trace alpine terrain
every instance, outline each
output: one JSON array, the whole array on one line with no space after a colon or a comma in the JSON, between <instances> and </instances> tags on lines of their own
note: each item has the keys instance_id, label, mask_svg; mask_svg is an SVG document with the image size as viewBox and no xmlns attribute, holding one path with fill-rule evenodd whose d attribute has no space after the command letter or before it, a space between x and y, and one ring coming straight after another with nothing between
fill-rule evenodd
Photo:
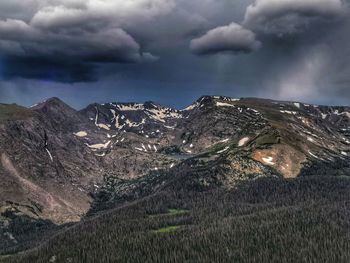
<instances>
[{"instance_id":1,"label":"alpine terrain","mask_svg":"<svg viewBox=\"0 0 350 263\"><path fill-rule=\"evenodd\" d=\"M218 96L203 96L184 110L176 110L153 102L92 104L78 112L57 98L52 98L28 108L0 103L0 262L350 262L350 107L335 107L251 98L238 99Z\"/></svg>"}]
</instances>

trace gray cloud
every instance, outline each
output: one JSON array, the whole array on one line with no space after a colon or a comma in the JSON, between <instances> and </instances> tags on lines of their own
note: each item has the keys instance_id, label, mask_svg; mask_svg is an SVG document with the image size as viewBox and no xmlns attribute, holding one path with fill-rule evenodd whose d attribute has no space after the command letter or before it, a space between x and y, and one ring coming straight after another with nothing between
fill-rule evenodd
<instances>
[{"instance_id":1,"label":"gray cloud","mask_svg":"<svg viewBox=\"0 0 350 263\"><path fill-rule=\"evenodd\" d=\"M40 4L40 0L33 0L19 1L13 0L15 1L0 1L0 19L5 19L5 18L22 20L28 22L38 9Z\"/></svg>"},{"instance_id":2,"label":"gray cloud","mask_svg":"<svg viewBox=\"0 0 350 263\"><path fill-rule=\"evenodd\" d=\"M232 52L239 53L237 52L249 53L255 51L261 47L261 43L256 39L255 34L251 31L246 29L236 23L232 23L227 26L218 27L209 31L201 37L191 41L190 47L193 53L200 55L221 53L222 52Z\"/></svg>"},{"instance_id":3,"label":"gray cloud","mask_svg":"<svg viewBox=\"0 0 350 263\"><path fill-rule=\"evenodd\" d=\"M312 101L350 101L350 57L349 37L350 20L348 0L286 0L87 0L0 0L0 100L4 100L11 89L23 89L23 96L40 95L35 90L38 86L48 90L45 96L60 96L65 89L77 94L76 99L80 101L80 95L85 88L91 92L85 98L86 104L98 92L102 103L115 95L117 100L121 93L136 100L143 100L149 96L158 100L167 97L168 101L187 102L203 94L224 94L234 96L253 96ZM220 56L194 56L196 47L198 54L220 53ZM251 51L248 56L233 54ZM260 41L263 45L258 52L251 52L258 48ZM192 39L192 52L188 47ZM62 93L56 94L58 85ZM234 21L242 25L230 24ZM14 95L7 101L13 101ZM178 98L173 97L175 91ZM38 97L33 98L33 103Z\"/></svg>"},{"instance_id":4,"label":"gray cloud","mask_svg":"<svg viewBox=\"0 0 350 263\"><path fill-rule=\"evenodd\" d=\"M144 57L141 50L140 46L133 37L122 28L122 22L126 23L130 16L135 16L139 19L148 19L153 16L166 11L170 4L163 1L153 0L121 1L111 1L91 0L86 2L77 0L73 1L66 1L52 1L53 5L45 6L36 12L32 19L27 23L21 20L13 19L0 20L0 41L3 41L0 46L8 47L8 41L12 41L22 51L17 51L18 55L27 56L40 56L46 59L57 57L71 59L77 59L98 62L104 61L117 62L135 62L142 61ZM112 15L116 9L120 11L121 16ZM3 48L0 52L5 55L9 48ZM145 57L150 58L149 52ZM13 50L9 53L12 54Z\"/></svg>"},{"instance_id":5,"label":"gray cloud","mask_svg":"<svg viewBox=\"0 0 350 263\"><path fill-rule=\"evenodd\" d=\"M15 1L11 4L0 3L0 7L9 11L8 15L0 10L0 55L4 58L8 68L13 69L5 71L5 78L12 76L41 76L40 71L36 75L31 68L30 74L26 71L22 73L23 67L19 67L17 75L15 65L22 64L19 60L36 62L41 61L44 66L52 61L52 65L59 63L62 73L64 72L64 64L67 64L67 74L61 74L64 81L71 78L77 70L72 71L72 63L80 67L94 69L92 63L128 63L151 62L157 60L157 57L144 50L134 37L126 31L130 28L140 26L141 22L152 20L156 16L163 15L171 11L174 6L173 0L141 0L113 1L91 0L87 1L77 0L31 0L25 5L19 1ZM79 71L78 80L83 75Z\"/></svg>"},{"instance_id":6,"label":"gray cloud","mask_svg":"<svg viewBox=\"0 0 350 263\"><path fill-rule=\"evenodd\" d=\"M340 0L256 0L253 4L249 5L246 11L243 23L244 26L253 30L267 34L273 34L281 36L302 32L306 29L313 23L321 20L325 21L334 19L342 15L344 10L344 3Z\"/></svg>"},{"instance_id":7,"label":"gray cloud","mask_svg":"<svg viewBox=\"0 0 350 263\"><path fill-rule=\"evenodd\" d=\"M96 26L98 30L102 27L127 27L137 25L139 27L140 23L171 12L175 5L174 0L119 0L111 1L91 0L85 1L78 0L74 1L54 1L52 5L49 5L42 8L34 15L30 23L35 27L50 30L66 30L69 28L79 28L86 27L92 29Z\"/></svg>"}]
</instances>

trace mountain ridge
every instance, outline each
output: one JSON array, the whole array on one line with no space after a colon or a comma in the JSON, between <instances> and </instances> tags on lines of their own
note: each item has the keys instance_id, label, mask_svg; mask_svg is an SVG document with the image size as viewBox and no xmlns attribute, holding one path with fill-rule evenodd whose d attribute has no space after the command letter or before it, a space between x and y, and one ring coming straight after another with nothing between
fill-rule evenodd
<instances>
[{"instance_id":1,"label":"mountain ridge","mask_svg":"<svg viewBox=\"0 0 350 263\"><path fill-rule=\"evenodd\" d=\"M141 103L93 103L78 112L57 98L51 98L30 108L8 105L0 107L0 152L2 160L0 167L0 200L1 222L6 222L0 229L4 234L21 217L34 224L45 221L44 228L51 224L58 226L77 222L90 215L116 207L132 200L137 200L167 189L178 189L175 191L210 191L214 189L234 189L242 183L260 178L292 178L319 175L347 176L350 171L350 107L331 107L292 102L283 102L252 98L233 98L222 96L203 96L185 109L177 110L151 102ZM5 235L7 245L4 249L19 249L19 245L26 244L27 235L13 235L14 240Z\"/></svg>"}]
</instances>

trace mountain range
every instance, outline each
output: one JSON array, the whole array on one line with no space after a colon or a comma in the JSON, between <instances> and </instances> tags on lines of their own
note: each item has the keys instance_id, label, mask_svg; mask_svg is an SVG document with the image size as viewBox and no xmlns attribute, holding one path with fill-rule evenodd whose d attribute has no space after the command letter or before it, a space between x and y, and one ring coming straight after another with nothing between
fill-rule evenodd
<instances>
[{"instance_id":1,"label":"mountain range","mask_svg":"<svg viewBox=\"0 0 350 263\"><path fill-rule=\"evenodd\" d=\"M221 96L203 96L185 109L177 110L153 102L92 104L78 112L57 98L52 98L27 108L13 104L0 104L0 249L4 262L94 262L95 256L103 262L150 262L198 262L197 256L203 254L193 241L186 240L183 228L190 227L195 232L193 239L202 240L205 247L218 243L224 251L208 253L201 262L212 262L218 259L239 261L245 255L228 252L224 239L216 240L218 232L225 237L224 226L231 218L241 224L252 221L248 229L258 231L247 235L252 239L260 240L257 222L263 218L275 218L281 215L275 212L288 204L294 209L281 211L288 220L298 220L298 206L306 203L319 214L326 203L337 203L336 213L344 213L338 206L339 200L346 200L350 186L346 179L350 174L350 107L326 106L252 98L233 98ZM103 241L106 251L113 251L112 245L125 250L138 249L128 260L118 253L106 253L104 260L94 247L81 249L82 240L94 238L102 233L98 240ZM153 253L146 249L144 244L160 245L170 241L171 236L178 242ZM273 247L258 250L263 254L248 253L253 261L261 256L267 260ZM322 214L318 221L313 217L302 217L302 228L308 225L303 219L320 222L330 216ZM176 250L183 241L191 250L181 249L181 253L170 254L170 249ZM149 228L142 238L137 230L143 225ZM346 237L333 247L346 246ZM118 241L110 241L115 238L107 233L117 233ZM74 251L68 248L73 244L78 244ZM308 254L295 255L308 259ZM295 228L284 232L294 234ZM238 236L241 230L232 228ZM268 217L261 210L273 214ZM209 223L215 218L215 227ZM257 212L262 213L254 222ZM321 233L312 232L315 238Z\"/></svg>"}]
</instances>

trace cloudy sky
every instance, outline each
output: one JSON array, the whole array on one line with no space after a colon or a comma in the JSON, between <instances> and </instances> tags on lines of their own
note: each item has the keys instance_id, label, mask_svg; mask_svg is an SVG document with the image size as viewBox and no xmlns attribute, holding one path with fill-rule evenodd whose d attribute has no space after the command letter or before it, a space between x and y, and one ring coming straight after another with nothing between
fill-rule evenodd
<instances>
[{"instance_id":1,"label":"cloudy sky","mask_svg":"<svg viewBox=\"0 0 350 263\"><path fill-rule=\"evenodd\" d=\"M260 97L287 100L294 100L324 104L350 105L350 9L348 0L25 0L0 0L0 102L14 102L28 106L49 97L58 96L76 108L80 108L92 102L127 101L142 101L151 100L180 108L190 103L202 95L224 95L236 97Z\"/></svg>"}]
</instances>

